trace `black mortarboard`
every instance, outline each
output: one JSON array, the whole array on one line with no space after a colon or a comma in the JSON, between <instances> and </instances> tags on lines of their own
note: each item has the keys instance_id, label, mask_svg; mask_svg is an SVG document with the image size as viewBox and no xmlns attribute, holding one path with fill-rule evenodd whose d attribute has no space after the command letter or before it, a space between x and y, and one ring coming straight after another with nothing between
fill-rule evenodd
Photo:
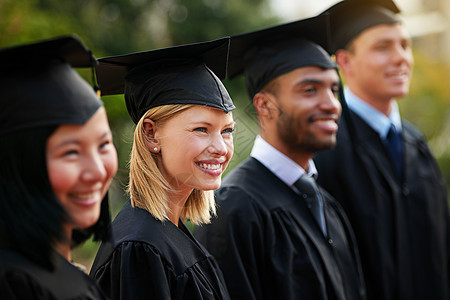
<instances>
[{"instance_id":1,"label":"black mortarboard","mask_svg":"<svg viewBox=\"0 0 450 300\"><path fill-rule=\"evenodd\" d=\"M79 39L73 36L66 36L34 43L7 48L0 50L0 88L2 92L0 108L0 134L5 134L13 131L40 126L67 124L84 124L97 110L102 104L93 89L85 80L80 77L73 67L94 67L97 62L89 50L85 48Z\"/></svg>"},{"instance_id":2,"label":"black mortarboard","mask_svg":"<svg viewBox=\"0 0 450 300\"><path fill-rule=\"evenodd\" d=\"M215 41L184 45L99 59L100 64L96 69L98 81L104 95L125 93L126 106L133 121L137 123L147 110L153 107L169 104L194 104L205 105L218 108L227 112L235 108L229 95L219 78L223 79L226 74L229 45L229 36Z\"/></svg>"},{"instance_id":3,"label":"black mortarboard","mask_svg":"<svg viewBox=\"0 0 450 300\"><path fill-rule=\"evenodd\" d=\"M382 24L392 24L400 22L400 19L397 14L401 11L392 0L344 0L332 6L323 12L322 14L329 14L332 39L330 51L333 53L339 49L345 49L349 42L365 30L371 27Z\"/></svg>"},{"instance_id":4,"label":"black mortarboard","mask_svg":"<svg viewBox=\"0 0 450 300\"><path fill-rule=\"evenodd\" d=\"M329 40L329 35L328 16L323 15L315 17L271 27L256 31L237 35L231 37L228 76L232 78L245 73L246 79L247 90L251 98L269 82L279 76L301 67L310 66L317 66L325 69L336 68L335 64L328 53L323 48L328 48Z\"/></svg>"}]
</instances>

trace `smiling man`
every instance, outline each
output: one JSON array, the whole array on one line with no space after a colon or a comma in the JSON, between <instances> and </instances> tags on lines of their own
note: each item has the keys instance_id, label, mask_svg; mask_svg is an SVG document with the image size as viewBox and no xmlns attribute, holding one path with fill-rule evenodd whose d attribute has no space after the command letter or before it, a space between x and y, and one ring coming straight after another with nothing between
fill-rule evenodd
<instances>
[{"instance_id":1,"label":"smiling man","mask_svg":"<svg viewBox=\"0 0 450 300\"><path fill-rule=\"evenodd\" d=\"M315 159L320 176L317 181L342 204L354 229L360 253L367 290L368 299L379 300L447 299L448 294L449 220L446 185L435 160L421 133L412 125L400 117L396 99L403 97L408 93L413 63L411 40L398 15L399 9L391 0L363 1L345 0L327 9L326 13L330 15L333 41L333 49L346 85L342 117L340 121L336 147L318 154Z\"/></svg>"},{"instance_id":2,"label":"smiling man","mask_svg":"<svg viewBox=\"0 0 450 300\"><path fill-rule=\"evenodd\" d=\"M312 158L316 151L332 147L336 141L337 123L342 109L337 97L340 84L336 66L328 54L317 43L326 44L327 29L326 18L321 16L232 37L230 47L229 76L233 77L245 73L247 89L257 113L259 124L259 132L250 157L226 176L220 189L216 194L218 205L217 218L210 224L195 229L196 235L217 259L222 270L232 299L365 299L365 294L358 254L351 229L341 207L323 190L315 184L316 171Z\"/></svg>"}]
</instances>

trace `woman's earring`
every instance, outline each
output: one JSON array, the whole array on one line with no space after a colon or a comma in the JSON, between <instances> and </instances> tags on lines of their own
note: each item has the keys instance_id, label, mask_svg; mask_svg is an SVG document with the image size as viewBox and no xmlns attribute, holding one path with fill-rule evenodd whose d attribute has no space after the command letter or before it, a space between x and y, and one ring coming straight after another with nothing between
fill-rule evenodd
<instances>
[{"instance_id":1,"label":"woman's earring","mask_svg":"<svg viewBox=\"0 0 450 300\"><path fill-rule=\"evenodd\" d=\"M155 148L153 149L155 152L159 150L158 149L157 147L153 147Z\"/></svg>"}]
</instances>

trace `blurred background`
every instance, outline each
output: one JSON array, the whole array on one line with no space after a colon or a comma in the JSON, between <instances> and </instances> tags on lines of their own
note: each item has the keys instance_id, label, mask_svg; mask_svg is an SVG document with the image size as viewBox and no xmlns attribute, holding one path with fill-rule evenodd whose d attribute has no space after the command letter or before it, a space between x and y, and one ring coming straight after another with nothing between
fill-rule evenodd
<instances>
[{"instance_id":1,"label":"blurred background","mask_svg":"<svg viewBox=\"0 0 450 300\"><path fill-rule=\"evenodd\" d=\"M94 54L98 58L183 44L210 40L316 15L339 0L246 0L72 0L68 1L54 0L0 0L0 48L65 35L76 34ZM413 40L415 63L413 78L409 95L399 101L401 115L422 130L429 142L449 186L450 178L450 0L396 0ZM110 194L111 211L113 218L128 198L124 190L128 180L128 170L127 165L134 127L126 111L123 95L102 97L108 114L119 158L119 169L112 186ZM257 131L257 125L252 107L245 91L242 78L224 82L237 107L233 114L237 124L234 136L235 154L226 172L248 157ZM99 244L89 241L74 251L74 260L90 267ZM91 70L80 70L80 74L90 83L91 79Z\"/></svg>"}]
</instances>

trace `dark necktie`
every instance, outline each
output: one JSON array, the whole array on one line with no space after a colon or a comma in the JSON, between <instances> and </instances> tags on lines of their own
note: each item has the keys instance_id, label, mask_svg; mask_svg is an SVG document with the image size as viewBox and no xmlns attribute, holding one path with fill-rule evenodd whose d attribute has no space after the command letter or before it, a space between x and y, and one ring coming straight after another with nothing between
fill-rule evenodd
<instances>
[{"instance_id":1,"label":"dark necktie","mask_svg":"<svg viewBox=\"0 0 450 300\"><path fill-rule=\"evenodd\" d=\"M391 127L386 138L385 143L385 144L387 148L391 159L397 172L400 177L402 176L403 164L402 146L402 142L400 133L398 133L394 126L391 123Z\"/></svg>"},{"instance_id":2,"label":"dark necktie","mask_svg":"<svg viewBox=\"0 0 450 300\"><path fill-rule=\"evenodd\" d=\"M294 184L300 193L301 197L305 199L307 205L318 224L324 234L326 234L326 228L324 215L323 208L323 201L321 197L321 194L316 184L315 179L306 175L302 175Z\"/></svg>"}]
</instances>

